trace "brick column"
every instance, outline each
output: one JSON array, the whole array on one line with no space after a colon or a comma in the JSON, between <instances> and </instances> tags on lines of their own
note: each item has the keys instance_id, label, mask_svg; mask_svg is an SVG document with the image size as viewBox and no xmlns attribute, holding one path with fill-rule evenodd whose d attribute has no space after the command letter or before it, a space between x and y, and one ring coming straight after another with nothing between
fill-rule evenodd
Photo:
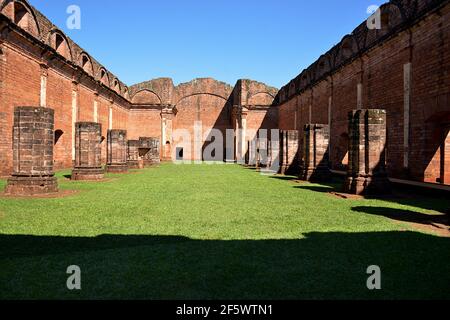
<instances>
[{"instance_id":1,"label":"brick column","mask_svg":"<svg viewBox=\"0 0 450 320\"><path fill-rule=\"evenodd\" d=\"M75 163L74 168L72 171L72 180L101 180L104 176L104 171L101 162L101 124L92 122L77 122L75 125Z\"/></svg>"},{"instance_id":2,"label":"brick column","mask_svg":"<svg viewBox=\"0 0 450 320\"><path fill-rule=\"evenodd\" d=\"M300 178L304 180L313 181L323 181L328 180L331 176L329 168L329 140L330 136L329 131L329 125L321 124L305 124L303 134L302 157L300 171Z\"/></svg>"},{"instance_id":3,"label":"brick column","mask_svg":"<svg viewBox=\"0 0 450 320\"><path fill-rule=\"evenodd\" d=\"M140 137L139 142L140 140L139 151L140 157L142 157L144 164L144 166L151 166L160 163L160 159L159 138L147 137Z\"/></svg>"},{"instance_id":4,"label":"brick column","mask_svg":"<svg viewBox=\"0 0 450 320\"><path fill-rule=\"evenodd\" d=\"M172 161L172 147L173 141L172 137L173 133L173 126L172 122L176 113L176 109L173 106L169 105L164 107L161 112L161 122L162 120L161 129L162 127L161 140L162 145L161 148L161 158L165 161Z\"/></svg>"},{"instance_id":5,"label":"brick column","mask_svg":"<svg viewBox=\"0 0 450 320\"><path fill-rule=\"evenodd\" d=\"M127 130L108 130L107 135L107 172L119 173L128 172L127 157Z\"/></svg>"},{"instance_id":6,"label":"brick column","mask_svg":"<svg viewBox=\"0 0 450 320\"><path fill-rule=\"evenodd\" d=\"M298 130L281 130L280 133L280 145L281 143L280 152L281 163L280 173L290 175L297 175L299 172L299 166L298 162L299 158L299 134Z\"/></svg>"},{"instance_id":7,"label":"brick column","mask_svg":"<svg viewBox=\"0 0 450 320\"><path fill-rule=\"evenodd\" d=\"M361 110L355 110L349 113L349 169L344 188L346 192L354 194L381 194L390 192L390 184L387 176L385 164L386 132L386 111L378 109L363 109Z\"/></svg>"},{"instance_id":8,"label":"brick column","mask_svg":"<svg viewBox=\"0 0 450 320\"><path fill-rule=\"evenodd\" d=\"M54 176L53 165L54 129L54 110L43 107L16 107L14 111L13 138L13 171L12 176L8 181L5 193L11 195L17 195L24 196L53 193L58 192L58 187L57 180Z\"/></svg>"},{"instance_id":9,"label":"brick column","mask_svg":"<svg viewBox=\"0 0 450 320\"><path fill-rule=\"evenodd\" d=\"M138 169L143 167L143 164L140 158L139 152L140 142L139 140L130 140L128 141L127 152L127 161L128 167L134 169Z\"/></svg>"}]
</instances>

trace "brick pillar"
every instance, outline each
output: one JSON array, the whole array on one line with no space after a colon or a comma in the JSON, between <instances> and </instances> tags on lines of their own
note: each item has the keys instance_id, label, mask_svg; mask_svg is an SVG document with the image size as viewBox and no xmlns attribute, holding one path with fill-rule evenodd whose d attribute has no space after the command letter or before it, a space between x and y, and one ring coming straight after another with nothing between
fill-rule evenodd
<instances>
[{"instance_id":1,"label":"brick pillar","mask_svg":"<svg viewBox=\"0 0 450 320\"><path fill-rule=\"evenodd\" d=\"M139 151L140 157L142 157L144 164L144 166L150 166L161 163L160 162L160 149L159 147L160 143L159 138L147 137L140 137L139 141L140 141Z\"/></svg>"},{"instance_id":2,"label":"brick pillar","mask_svg":"<svg viewBox=\"0 0 450 320\"><path fill-rule=\"evenodd\" d=\"M72 180L101 180L104 176L104 171L101 162L101 141L102 137L101 132L101 124L92 122L77 122L75 125L75 161L74 168L72 171Z\"/></svg>"},{"instance_id":3,"label":"brick pillar","mask_svg":"<svg viewBox=\"0 0 450 320\"><path fill-rule=\"evenodd\" d=\"M54 193L58 192L58 187L57 180L54 176L53 165L54 129L54 110L43 107L16 107L14 111L13 138L13 172L11 178L9 178L5 192L6 194L23 196Z\"/></svg>"},{"instance_id":4,"label":"brick pillar","mask_svg":"<svg viewBox=\"0 0 450 320\"><path fill-rule=\"evenodd\" d=\"M298 162L299 158L298 156L299 152L299 134L298 130L280 130L280 145L281 143L280 152L280 156L281 160L280 165L281 165L280 172L282 174L293 175L297 175L299 172L299 166Z\"/></svg>"},{"instance_id":5,"label":"brick pillar","mask_svg":"<svg viewBox=\"0 0 450 320\"><path fill-rule=\"evenodd\" d=\"M143 167L143 164L139 154L140 140L130 140L128 141L127 152L127 161L128 167L134 169L138 169Z\"/></svg>"},{"instance_id":6,"label":"brick pillar","mask_svg":"<svg viewBox=\"0 0 450 320\"><path fill-rule=\"evenodd\" d=\"M390 184L387 176L385 164L386 132L386 111L378 109L363 109L361 110L355 110L349 113L349 169L344 188L346 192L354 194L381 194L390 192Z\"/></svg>"},{"instance_id":7,"label":"brick pillar","mask_svg":"<svg viewBox=\"0 0 450 320\"><path fill-rule=\"evenodd\" d=\"M107 172L119 173L128 172L127 157L127 130L108 130L107 135Z\"/></svg>"},{"instance_id":8,"label":"brick pillar","mask_svg":"<svg viewBox=\"0 0 450 320\"><path fill-rule=\"evenodd\" d=\"M331 176L329 168L329 140L330 136L329 129L329 125L321 124L305 124L303 134L302 157L300 172L300 178L304 180L313 181L327 181Z\"/></svg>"}]
</instances>

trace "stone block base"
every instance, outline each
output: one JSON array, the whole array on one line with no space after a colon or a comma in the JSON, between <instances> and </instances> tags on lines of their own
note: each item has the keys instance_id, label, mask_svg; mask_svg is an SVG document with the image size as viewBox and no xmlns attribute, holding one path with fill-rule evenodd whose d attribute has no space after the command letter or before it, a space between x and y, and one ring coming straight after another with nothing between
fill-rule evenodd
<instances>
[{"instance_id":1,"label":"stone block base","mask_svg":"<svg viewBox=\"0 0 450 320\"><path fill-rule=\"evenodd\" d=\"M106 166L106 172L111 173L124 173L128 172L128 165L126 164L112 164Z\"/></svg>"},{"instance_id":2,"label":"stone block base","mask_svg":"<svg viewBox=\"0 0 450 320\"><path fill-rule=\"evenodd\" d=\"M58 193L58 187L57 178L53 176L39 177L14 176L10 178L9 177L5 191L6 195L28 196Z\"/></svg>"},{"instance_id":3,"label":"stone block base","mask_svg":"<svg viewBox=\"0 0 450 320\"><path fill-rule=\"evenodd\" d=\"M390 182L386 176L381 177L371 176L360 176L358 177L347 177L344 186L344 192L351 194L362 195L383 195L392 193L391 186Z\"/></svg>"},{"instance_id":4,"label":"stone block base","mask_svg":"<svg viewBox=\"0 0 450 320\"><path fill-rule=\"evenodd\" d=\"M74 168L72 171L71 179L76 181L91 180L102 180L104 177L104 170L101 168Z\"/></svg>"}]
</instances>

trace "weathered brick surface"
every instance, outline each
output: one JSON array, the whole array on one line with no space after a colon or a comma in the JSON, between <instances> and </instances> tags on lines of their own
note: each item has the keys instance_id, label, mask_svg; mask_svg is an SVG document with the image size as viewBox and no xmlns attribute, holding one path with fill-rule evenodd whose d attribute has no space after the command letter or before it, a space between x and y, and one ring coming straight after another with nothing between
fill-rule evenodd
<instances>
[{"instance_id":1,"label":"weathered brick surface","mask_svg":"<svg viewBox=\"0 0 450 320\"><path fill-rule=\"evenodd\" d=\"M126 130L112 129L114 130L108 130L107 139L107 165L106 170L109 172L128 172L127 159L127 134Z\"/></svg>"},{"instance_id":2,"label":"weathered brick surface","mask_svg":"<svg viewBox=\"0 0 450 320\"><path fill-rule=\"evenodd\" d=\"M330 135L329 130L329 126L324 124L308 124L304 126L303 133L303 140L301 148L300 173L300 178L304 180L315 181L323 181L329 179L331 175L329 168L329 139Z\"/></svg>"},{"instance_id":3,"label":"weathered brick surface","mask_svg":"<svg viewBox=\"0 0 450 320\"><path fill-rule=\"evenodd\" d=\"M344 190L349 193L358 194L381 194L390 192L390 186L386 170L386 110L370 109L368 110L356 110L349 113L349 118L348 123L350 136L349 151L349 166L347 178L344 186Z\"/></svg>"},{"instance_id":4,"label":"weathered brick surface","mask_svg":"<svg viewBox=\"0 0 450 320\"><path fill-rule=\"evenodd\" d=\"M160 163L160 140L159 138L151 137L140 137L139 142L140 140L140 155L142 158L145 166L149 166L156 165Z\"/></svg>"},{"instance_id":5,"label":"weathered brick surface","mask_svg":"<svg viewBox=\"0 0 450 320\"><path fill-rule=\"evenodd\" d=\"M140 156L139 151L140 144L140 140L128 140L127 147L127 161L128 167L133 169L142 168L143 166L143 161Z\"/></svg>"},{"instance_id":6,"label":"weathered brick surface","mask_svg":"<svg viewBox=\"0 0 450 320\"><path fill-rule=\"evenodd\" d=\"M102 138L101 134L102 130L102 124L91 122L77 122L75 125L75 161L74 168L72 171L72 180L98 180L104 178L104 172L101 159L101 148Z\"/></svg>"},{"instance_id":7,"label":"weathered brick surface","mask_svg":"<svg viewBox=\"0 0 450 320\"><path fill-rule=\"evenodd\" d=\"M385 18L381 30L368 30L364 22L357 27L353 33L345 37L342 42L323 55L311 66L280 90L276 98L279 108L279 125L281 129L297 129L308 123L330 123L330 162L332 168L341 170L346 167L348 156L347 149L348 139L347 116L350 111L360 108L381 108L387 111L387 170L392 177L430 182L446 182L449 170L445 146L450 120L450 106L448 102L450 94L450 7L447 1L431 1L420 0L392 2L382 7L382 13ZM405 74L405 65L411 63L411 78L408 86ZM409 101L409 112L405 109L407 90L410 90ZM358 97L358 83L360 87L360 101ZM437 11L432 8L441 8Z\"/></svg>"},{"instance_id":8,"label":"weathered brick surface","mask_svg":"<svg viewBox=\"0 0 450 320\"><path fill-rule=\"evenodd\" d=\"M280 153L280 157L281 161L280 173L290 175L299 175L299 130L280 130L280 146L281 144Z\"/></svg>"},{"instance_id":9,"label":"weathered brick surface","mask_svg":"<svg viewBox=\"0 0 450 320\"><path fill-rule=\"evenodd\" d=\"M17 107L14 111L13 142L13 169L12 176L9 180L5 191L7 194L18 195L31 195L51 193L58 191L57 181L54 175L53 167L54 113L53 109L38 107Z\"/></svg>"}]
</instances>

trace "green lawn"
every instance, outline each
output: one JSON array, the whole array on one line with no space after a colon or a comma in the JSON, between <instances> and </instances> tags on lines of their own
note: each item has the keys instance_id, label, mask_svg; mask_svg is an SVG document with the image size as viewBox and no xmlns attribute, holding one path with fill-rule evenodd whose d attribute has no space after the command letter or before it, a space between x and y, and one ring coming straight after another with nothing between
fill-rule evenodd
<instances>
[{"instance_id":1,"label":"green lawn","mask_svg":"<svg viewBox=\"0 0 450 320\"><path fill-rule=\"evenodd\" d=\"M136 174L115 175L107 182L71 182L63 177L68 171L58 173L61 189L73 189L81 192L65 198L51 199L14 199L0 198L0 299L98 299L307 299L450 298L450 239L414 230L409 224L389 219L383 215L400 213L402 217L419 217L449 208L449 202L438 198L412 197L401 200L347 200L336 198L328 194L334 185L297 184L286 177L262 176L254 170L235 165L182 165L164 164L157 168L146 169ZM66 270L69 265L79 265L82 271L82 290L74 292L66 289ZM366 286L368 265L379 265L382 272L382 291L369 291ZM4 187L6 181L0 181L0 188Z\"/></svg>"}]
</instances>

